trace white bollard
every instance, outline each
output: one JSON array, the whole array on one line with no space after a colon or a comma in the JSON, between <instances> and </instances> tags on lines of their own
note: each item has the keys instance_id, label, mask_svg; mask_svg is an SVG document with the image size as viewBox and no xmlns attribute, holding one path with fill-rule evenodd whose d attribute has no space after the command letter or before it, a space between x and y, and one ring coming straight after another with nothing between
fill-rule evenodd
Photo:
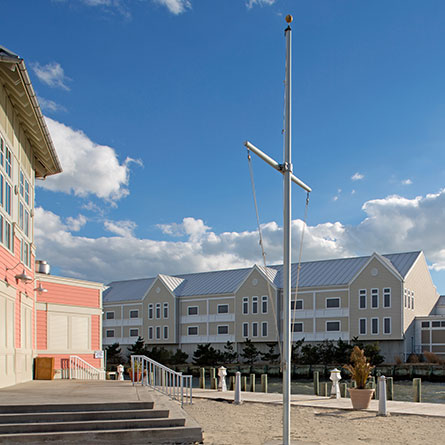
<instances>
[{"instance_id":1,"label":"white bollard","mask_svg":"<svg viewBox=\"0 0 445 445\"><path fill-rule=\"evenodd\" d=\"M341 372L337 369L335 367L335 369L331 371L330 378L332 382L331 396L329 397L333 398L340 399L341 397L339 382L341 379Z\"/></svg>"},{"instance_id":2,"label":"white bollard","mask_svg":"<svg viewBox=\"0 0 445 445\"><path fill-rule=\"evenodd\" d=\"M387 407L387 403L386 382L386 377L384 376L380 376L378 381L379 389L379 405L378 416L388 416Z\"/></svg>"},{"instance_id":3,"label":"white bollard","mask_svg":"<svg viewBox=\"0 0 445 445\"><path fill-rule=\"evenodd\" d=\"M234 404L236 404L237 405L242 403L241 396L241 374L240 372L236 372L235 387L235 391Z\"/></svg>"},{"instance_id":4,"label":"white bollard","mask_svg":"<svg viewBox=\"0 0 445 445\"><path fill-rule=\"evenodd\" d=\"M226 392L227 391L227 387L225 378L227 374L227 371L225 367L223 366L222 366L218 368L218 375L219 379L218 386L218 391Z\"/></svg>"},{"instance_id":5,"label":"white bollard","mask_svg":"<svg viewBox=\"0 0 445 445\"><path fill-rule=\"evenodd\" d=\"M124 366L122 365L118 365L117 368L118 377L117 380L119 381L123 381L124 379L123 372L124 374Z\"/></svg>"}]
</instances>

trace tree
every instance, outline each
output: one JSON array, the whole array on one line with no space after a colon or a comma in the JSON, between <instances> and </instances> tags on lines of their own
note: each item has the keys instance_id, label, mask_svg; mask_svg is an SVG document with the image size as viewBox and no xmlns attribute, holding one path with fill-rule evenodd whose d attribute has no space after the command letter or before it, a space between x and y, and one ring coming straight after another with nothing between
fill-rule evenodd
<instances>
[{"instance_id":1,"label":"tree","mask_svg":"<svg viewBox=\"0 0 445 445\"><path fill-rule=\"evenodd\" d=\"M240 354L242 358L244 358L246 364L252 365L257 360L259 353L258 349L255 346L250 339L247 338L245 341L245 345L241 354Z\"/></svg>"},{"instance_id":2,"label":"tree","mask_svg":"<svg viewBox=\"0 0 445 445\"><path fill-rule=\"evenodd\" d=\"M358 346L359 348L364 350L365 355L373 366L377 366L384 362L384 358L380 353L380 348L378 343L366 344L365 346L362 341L358 340L358 337L353 337L351 341L351 346Z\"/></svg>"},{"instance_id":3,"label":"tree","mask_svg":"<svg viewBox=\"0 0 445 445\"><path fill-rule=\"evenodd\" d=\"M130 355L147 355L147 349L145 345L144 340L141 336L139 336L135 343L128 348Z\"/></svg>"},{"instance_id":4,"label":"tree","mask_svg":"<svg viewBox=\"0 0 445 445\"><path fill-rule=\"evenodd\" d=\"M280 357L280 352L276 353L275 351L276 343L267 343L268 348L269 348L267 352L265 353L260 353L262 360L269 363L277 363L277 362Z\"/></svg>"},{"instance_id":5,"label":"tree","mask_svg":"<svg viewBox=\"0 0 445 445\"><path fill-rule=\"evenodd\" d=\"M125 361L121 353L121 349L119 343L115 343L111 345L106 347L106 352L107 368L111 365L117 365L121 364Z\"/></svg>"},{"instance_id":6,"label":"tree","mask_svg":"<svg viewBox=\"0 0 445 445\"><path fill-rule=\"evenodd\" d=\"M180 349L177 349L175 353L170 356L168 363L171 365L177 365L184 364L186 363L189 356L188 354L184 352Z\"/></svg>"},{"instance_id":7,"label":"tree","mask_svg":"<svg viewBox=\"0 0 445 445\"><path fill-rule=\"evenodd\" d=\"M224 346L224 353L223 351L224 358L224 362L227 364L233 363L237 361L238 359L238 355L236 351L234 349L233 342L227 341L227 342Z\"/></svg>"},{"instance_id":8,"label":"tree","mask_svg":"<svg viewBox=\"0 0 445 445\"><path fill-rule=\"evenodd\" d=\"M302 356L301 349L304 344L305 339L304 338L294 342L292 346L292 359L291 359L293 364L298 364L302 363Z\"/></svg>"},{"instance_id":9,"label":"tree","mask_svg":"<svg viewBox=\"0 0 445 445\"><path fill-rule=\"evenodd\" d=\"M318 347L314 345L308 344L306 344L302 346L301 351L302 357L301 355L301 360L302 364L316 364L320 363L320 356Z\"/></svg>"},{"instance_id":10,"label":"tree","mask_svg":"<svg viewBox=\"0 0 445 445\"><path fill-rule=\"evenodd\" d=\"M223 362L224 360L223 354L219 351L212 347L210 343L205 344L198 344L197 348L193 355L193 364L200 366L215 366Z\"/></svg>"},{"instance_id":11,"label":"tree","mask_svg":"<svg viewBox=\"0 0 445 445\"><path fill-rule=\"evenodd\" d=\"M171 353L164 347L159 347L155 346L150 350L146 349L145 355L155 361L164 365L169 363L169 360L171 356Z\"/></svg>"}]
</instances>

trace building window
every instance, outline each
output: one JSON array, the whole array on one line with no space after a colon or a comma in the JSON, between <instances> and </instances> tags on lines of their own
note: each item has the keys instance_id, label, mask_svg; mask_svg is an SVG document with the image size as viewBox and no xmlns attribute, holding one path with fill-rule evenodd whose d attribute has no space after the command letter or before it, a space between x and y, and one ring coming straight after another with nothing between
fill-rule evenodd
<instances>
[{"instance_id":1,"label":"building window","mask_svg":"<svg viewBox=\"0 0 445 445\"><path fill-rule=\"evenodd\" d=\"M377 335L379 331L379 319L377 318L372 318L371 321L371 332L373 335Z\"/></svg>"},{"instance_id":2,"label":"building window","mask_svg":"<svg viewBox=\"0 0 445 445\"><path fill-rule=\"evenodd\" d=\"M262 296L262 312L263 314L267 314L268 312L268 296Z\"/></svg>"},{"instance_id":3,"label":"building window","mask_svg":"<svg viewBox=\"0 0 445 445\"><path fill-rule=\"evenodd\" d=\"M377 289L371 289L371 307L375 309L376 308L378 308L379 304L378 305L379 294L379 290Z\"/></svg>"},{"instance_id":4,"label":"building window","mask_svg":"<svg viewBox=\"0 0 445 445\"><path fill-rule=\"evenodd\" d=\"M106 336L107 338L111 338L115 336L114 331L115 330L107 330L106 332Z\"/></svg>"},{"instance_id":5,"label":"building window","mask_svg":"<svg viewBox=\"0 0 445 445\"><path fill-rule=\"evenodd\" d=\"M267 337L268 335L268 322L262 322L261 329L261 333L262 337Z\"/></svg>"},{"instance_id":6,"label":"building window","mask_svg":"<svg viewBox=\"0 0 445 445\"><path fill-rule=\"evenodd\" d=\"M217 331L218 335L225 335L229 333L229 327L226 325L222 325L217 327Z\"/></svg>"},{"instance_id":7,"label":"building window","mask_svg":"<svg viewBox=\"0 0 445 445\"><path fill-rule=\"evenodd\" d=\"M411 294L411 309L414 310L414 291L412 291Z\"/></svg>"},{"instance_id":8,"label":"building window","mask_svg":"<svg viewBox=\"0 0 445 445\"><path fill-rule=\"evenodd\" d=\"M12 233L11 224L4 220L4 244L8 249L12 251Z\"/></svg>"},{"instance_id":9,"label":"building window","mask_svg":"<svg viewBox=\"0 0 445 445\"><path fill-rule=\"evenodd\" d=\"M363 318L359 319L359 334L362 335L366 335L367 333L367 320L366 318Z\"/></svg>"},{"instance_id":10,"label":"building window","mask_svg":"<svg viewBox=\"0 0 445 445\"><path fill-rule=\"evenodd\" d=\"M367 293L366 289L361 289L359 292L359 308L362 309L366 309L367 305L366 303L367 299Z\"/></svg>"},{"instance_id":11,"label":"building window","mask_svg":"<svg viewBox=\"0 0 445 445\"><path fill-rule=\"evenodd\" d=\"M246 315L250 312L248 310L249 304L249 299L248 297L244 297L243 300L243 307L242 312L245 316Z\"/></svg>"},{"instance_id":12,"label":"building window","mask_svg":"<svg viewBox=\"0 0 445 445\"><path fill-rule=\"evenodd\" d=\"M129 314L130 316L130 318L138 318L139 316L139 311L137 310L130 310Z\"/></svg>"},{"instance_id":13,"label":"building window","mask_svg":"<svg viewBox=\"0 0 445 445\"><path fill-rule=\"evenodd\" d=\"M243 323L243 337L248 338L249 336L249 324L247 323Z\"/></svg>"},{"instance_id":14,"label":"building window","mask_svg":"<svg viewBox=\"0 0 445 445\"><path fill-rule=\"evenodd\" d=\"M295 322L297 323L293 323L293 329L292 327L293 332L303 332L303 327L304 329L303 322Z\"/></svg>"},{"instance_id":15,"label":"building window","mask_svg":"<svg viewBox=\"0 0 445 445\"><path fill-rule=\"evenodd\" d=\"M21 260L26 267L30 268L31 266L31 249L30 244L23 240L21 240L20 250Z\"/></svg>"},{"instance_id":16,"label":"building window","mask_svg":"<svg viewBox=\"0 0 445 445\"><path fill-rule=\"evenodd\" d=\"M148 328L148 338L149 340L153 340L153 327L151 326L149 327Z\"/></svg>"},{"instance_id":17,"label":"building window","mask_svg":"<svg viewBox=\"0 0 445 445\"><path fill-rule=\"evenodd\" d=\"M4 142L2 138L0 138L0 164L3 168L4 166Z\"/></svg>"},{"instance_id":18,"label":"building window","mask_svg":"<svg viewBox=\"0 0 445 445\"><path fill-rule=\"evenodd\" d=\"M169 317L169 305L168 303L164 303L163 306L163 317L164 319L168 319Z\"/></svg>"},{"instance_id":19,"label":"building window","mask_svg":"<svg viewBox=\"0 0 445 445\"><path fill-rule=\"evenodd\" d=\"M29 197L30 197L29 193L30 189L29 183L27 179L25 177L22 171L20 171L20 194L22 198L23 198L27 205L29 205L30 201Z\"/></svg>"},{"instance_id":20,"label":"building window","mask_svg":"<svg viewBox=\"0 0 445 445\"><path fill-rule=\"evenodd\" d=\"M340 306L340 298L326 298L326 308L339 308Z\"/></svg>"},{"instance_id":21,"label":"building window","mask_svg":"<svg viewBox=\"0 0 445 445\"><path fill-rule=\"evenodd\" d=\"M163 336L164 340L168 340L168 326L164 326L163 331Z\"/></svg>"},{"instance_id":22,"label":"building window","mask_svg":"<svg viewBox=\"0 0 445 445\"><path fill-rule=\"evenodd\" d=\"M439 327L441 327L440 321L432 321L432 328Z\"/></svg>"},{"instance_id":23,"label":"building window","mask_svg":"<svg viewBox=\"0 0 445 445\"><path fill-rule=\"evenodd\" d=\"M11 178L12 166L12 156L11 151L7 148L9 147L5 146L5 170L9 177Z\"/></svg>"},{"instance_id":24,"label":"building window","mask_svg":"<svg viewBox=\"0 0 445 445\"><path fill-rule=\"evenodd\" d=\"M229 312L229 305L227 304L219 304L217 307L217 313L220 314L225 314Z\"/></svg>"},{"instance_id":25,"label":"building window","mask_svg":"<svg viewBox=\"0 0 445 445\"><path fill-rule=\"evenodd\" d=\"M257 296L253 296L252 299L252 314L257 314L258 312L258 298Z\"/></svg>"},{"instance_id":26,"label":"building window","mask_svg":"<svg viewBox=\"0 0 445 445\"><path fill-rule=\"evenodd\" d=\"M252 336L254 337L258 337L258 323L256 322L252 322Z\"/></svg>"},{"instance_id":27,"label":"building window","mask_svg":"<svg viewBox=\"0 0 445 445\"><path fill-rule=\"evenodd\" d=\"M198 315L199 311L198 313L198 306L189 306L188 309L188 315Z\"/></svg>"},{"instance_id":28,"label":"building window","mask_svg":"<svg viewBox=\"0 0 445 445\"><path fill-rule=\"evenodd\" d=\"M8 214L11 215L11 187L7 181L5 181L5 209Z\"/></svg>"},{"instance_id":29,"label":"building window","mask_svg":"<svg viewBox=\"0 0 445 445\"><path fill-rule=\"evenodd\" d=\"M390 308L391 306L391 289L389 288L384 288L383 291L383 304L385 308Z\"/></svg>"},{"instance_id":30,"label":"building window","mask_svg":"<svg viewBox=\"0 0 445 445\"><path fill-rule=\"evenodd\" d=\"M189 328L188 326L188 331L187 331L189 336L196 335L198 335L198 327L196 326L190 326Z\"/></svg>"},{"instance_id":31,"label":"building window","mask_svg":"<svg viewBox=\"0 0 445 445\"><path fill-rule=\"evenodd\" d=\"M159 340L160 340L161 336L161 328L162 327L158 326L156 328L156 339Z\"/></svg>"},{"instance_id":32,"label":"building window","mask_svg":"<svg viewBox=\"0 0 445 445\"><path fill-rule=\"evenodd\" d=\"M302 310L303 308L303 300L299 299L295 300L291 300L291 310Z\"/></svg>"},{"instance_id":33,"label":"building window","mask_svg":"<svg viewBox=\"0 0 445 445\"><path fill-rule=\"evenodd\" d=\"M138 337L139 335L139 330L137 329L130 329L130 337Z\"/></svg>"},{"instance_id":34,"label":"building window","mask_svg":"<svg viewBox=\"0 0 445 445\"><path fill-rule=\"evenodd\" d=\"M149 304L148 307L148 319L153 319L153 304Z\"/></svg>"},{"instance_id":35,"label":"building window","mask_svg":"<svg viewBox=\"0 0 445 445\"><path fill-rule=\"evenodd\" d=\"M327 321L326 324L326 331L332 332L334 331L339 332L340 330L340 321Z\"/></svg>"},{"instance_id":36,"label":"building window","mask_svg":"<svg viewBox=\"0 0 445 445\"><path fill-rule=\"evenodd\" d=\"M408 308L409 306L408 294L408 290L406 288L404 291L404 304L405 308Z\"/></svg>"},{"instance_id":37,"label":"building window","mask_svg":"<svg viewBox=\"0 0 445 445\"><path fill-rule=\"evenodd\" d=\"M2 174L0 174L0 203L3 208L4 206L4 186L5 182L4 178Z\"/></svg>"},{"instance_id":38,"label":"building window","mask_svg":"<svg viewBox=\"0 0 445 445\"><path fill-rule=\"evenodd\" d=\"M386 317L383 319L384 323L384 334L391 334L391 319L390 317Z\"/></svg>"},{"instance_id":39,"label":"building window","mask_svg":"<svg viewBox=\"0 0 445 445\"><path fill-rule=\"evenodd\" d=\"M0 242L4 243L4 220L2 215L0 213Z\"/></svg>"},{"instance_id":40,"label":"building window","mask_svg":"<svg viewBox=\"0 0 445 445\"><path fill-rule=\"evenodd\" d=\"M424 321L421 323L421 327L424 328L429 328L430 326L430 322L428 321Z\"/></svg>"},{"instance_id":41,"label":"building window","mask_svg":"<svg viewBox=\"0 0 445 445\"><path fill-rule=\"evenodd\" d=\"M161 317L161 305L162 304L158 303L156 305L156 319L160 319Z\"/></svg>"},{"instance_id":42,"label":"building window","mask_svg":"<svg viewBox=\"0 0 445 445\"><path fill-rule=\"evenodd\" d=\"M114 319L115 317L115 313L113 312L106 312L106 318L107 320Z\"/></svg>"}]
</instances>

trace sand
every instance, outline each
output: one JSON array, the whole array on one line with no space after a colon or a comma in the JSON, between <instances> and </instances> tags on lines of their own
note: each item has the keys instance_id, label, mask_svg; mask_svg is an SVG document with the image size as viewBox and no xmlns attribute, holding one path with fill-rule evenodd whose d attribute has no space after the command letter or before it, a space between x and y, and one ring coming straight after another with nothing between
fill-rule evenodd
<instances>
[{"instance_id":1,"label":"sand","mask_svg":"<svg viewBox=\"0 0 445 445\"><path fill-rule=\"evenodd\" d=\"M392 415L388 417L377 417L375 413L362 411L351 411L302 407L291 407L291 442L297 444L434 444L445 443L445 419L411 415ZM202 399L194 399L193 405L185 406L186 411L203 427L204 445L248 445L277 444L281 442L282 432L282 407L278 405L255 403L245 403L238 406L228 402Z\"/></svg>"}]
</instances>

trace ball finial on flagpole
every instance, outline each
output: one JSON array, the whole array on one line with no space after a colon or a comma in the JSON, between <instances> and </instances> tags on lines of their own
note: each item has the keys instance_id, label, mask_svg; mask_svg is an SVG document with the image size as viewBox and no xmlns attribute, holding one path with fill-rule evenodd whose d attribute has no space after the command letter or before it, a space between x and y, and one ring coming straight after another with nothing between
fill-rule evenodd
<instances>
[{"instance_id":1,"label":"ball finial on flagpole","mask_svg":"<svg viewBox=\"0 0 445 445\"><path fill-rule=\"evenodd\" d=\"M293 19L292 15L287 15L285 19L288 24L290 24L293 20Z\"/></svg>"}]
</instances>

